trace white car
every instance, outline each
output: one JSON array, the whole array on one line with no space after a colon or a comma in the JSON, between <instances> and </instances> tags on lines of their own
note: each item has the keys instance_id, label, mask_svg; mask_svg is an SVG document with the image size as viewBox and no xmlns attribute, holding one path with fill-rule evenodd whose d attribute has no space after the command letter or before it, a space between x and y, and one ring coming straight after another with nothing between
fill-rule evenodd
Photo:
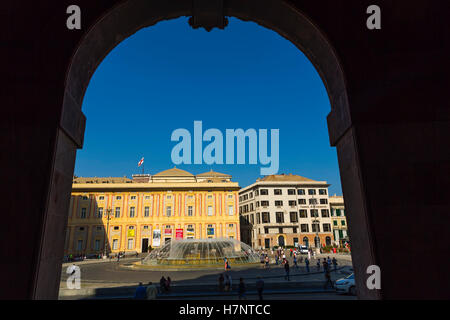
<instances>
[{"instance_id":1,"label":"white car","mask_svg":"<svg viewBox=\"0 0 450 320\"><path fill-rule=\"evenodd\" d=\"M308 254L308 248L306 246L302 245L301 244L298 248L298 251L302 254Z\"/></svg>"},{"instance_id":2,"label":"white car","mask_svg":"<svg viewBox=\"0 0 450 320\"><path fill-rule=\"evenodd\" d=\"M336 280L335 285L335 289L337 293L347 293L352 295L356 295L356 289L354 277L354 273L353 273L348 276L347 277L342 279Z\"/></svg>"}]
</instances>

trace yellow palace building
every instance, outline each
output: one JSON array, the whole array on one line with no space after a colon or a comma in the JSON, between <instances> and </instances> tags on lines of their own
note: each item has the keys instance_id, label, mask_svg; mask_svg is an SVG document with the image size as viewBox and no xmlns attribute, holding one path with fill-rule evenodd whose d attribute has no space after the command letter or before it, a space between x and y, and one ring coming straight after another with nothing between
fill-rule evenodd
<instances>
[{"instance_id":1,"label":"yellow palace building","mask_svg":"<svg viewBox=\"0 0 450 320\"><path fill-rule=\"evenodd\" d=\"M149 247L156 248L162 246L165 242L177 239L234 238L240 241L240 231L238 209L237 211L239 183L230 181L232 176L212 171L196 175L177 168L173 168L153 175L133 175L132 179L124 178L74 178L73 182L65 244L65 254L83 255L125 252L146 252Z\"/></svg>"}]
</instances>

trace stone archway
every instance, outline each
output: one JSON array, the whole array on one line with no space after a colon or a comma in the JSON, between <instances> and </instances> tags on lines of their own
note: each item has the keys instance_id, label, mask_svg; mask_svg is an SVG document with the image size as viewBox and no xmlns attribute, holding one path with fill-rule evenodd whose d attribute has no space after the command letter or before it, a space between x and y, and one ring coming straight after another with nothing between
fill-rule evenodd
<instances>
[{"instance_id":1,"label":"stone archway","mask_svg":"<svg viewBox=\"0 0 450 320\"><path fill-rule=\"evenodd\" d=\"M244 20L250 20L277 32L298 47L310 60L316 68L324 83L329 96L332 109L327 119L331 145L337 146L343 187L349 219L349 230L353 224L358 225L357 232L352 235L352 241L360 245L353 250L356 276L360 283L364 283L364 267L375 263L368 219L366 213L365 196L358 168L359 161L355 147L346 88L346 79L335 50L326 36L309 18L293 6L281 1L270 0L222 1L210 1L216 4L211 7L201 0L192 2L181 0L167 1L129 0L119 4L107 12L93 24L82 39L72 57L65 81L64 99L51 170L50 183L42 228L42 239L37 256L32 294L33 298L55 298L59 287L60 261L64 246L54 239L64 239L64 233L60 229L67 224L67 210L75 161L76 149L82 147L86 119L81 110L84 94L94 71L108 53L120 42L142 28L153 25L159 21L185 16L193 16L190 23L194 27L225 27L224 16L232 16ZM369 291L362 287L358 291L360 296L366 298L379 298L379 291Z\"/></svg>"},{"instance_id":2,"label":"stone archway","mask_svg":"<svg viewBox=\"0 0 450 320\"><path fill-rule=\"evenodd\" d=\"M328 117L328 124L331 142L334 146L350 125L350 115L344 74L334 49L326 37L309 18L285 3L272 0L264 0L232 1L228 2L214 1L217 5L213 8L197 3L198 7L187 2L179 0L164 4L160 1L136 0L129 0L109 11L91 28L79 45L73 57L67 74L60 134L58 138L54 171L61 170L65 176L73 175L76 149L82 147L85 123L85 118L81 110L82 101L91 77L97 67L108 53L123 40L139 30L155 24L160 21L185 16L192 16L189 23L194 27L216 27L223 28L226 24L226 15L255 22L278 33L290 41L306 55L315 67L324 82L330 101L332 110ZM366 254L359 256L360 252L355 252L356 264L367 265L374 264L367 230L358 241ZM342 184L359 184L359 178L341 172ZM344 161L355 161L353 147L347 143L345 152L350 153L350 158ZM346 199L347 210L350 214L354 204ZM59 190L53 188L50 197L55 197ZM357 227L361 230L365 230L367 221ZM68 199L71 193L67 192L62 199ZM370 297L377 297L377 292L371 292ZM365 292L362 288L359 292Z\"/></svg>"}]
</instances>

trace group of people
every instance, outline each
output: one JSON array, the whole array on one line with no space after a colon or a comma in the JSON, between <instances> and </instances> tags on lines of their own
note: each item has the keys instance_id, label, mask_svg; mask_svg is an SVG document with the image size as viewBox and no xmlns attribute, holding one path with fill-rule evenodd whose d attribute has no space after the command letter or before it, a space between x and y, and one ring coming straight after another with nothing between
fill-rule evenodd
<instances>
[{"instance_id":1,"label":"group of people","mask_svg":"<svg viewBox=\"0 0 450 320\"><path fill-rule=\"evenodd\" d=\"M221 274L219 277L219 291L231 291L232 289L232 279L230 275L228 274ZM239 300L246 299L246 286L244 281L242 277L239 280L238 290L238 294ZM258 279L256 283L256 287L258 294L260 300L264 300L262 295L264 287L264 282L261 277L258 277Z\"/></svg>"},{"instance_id":2,"label":"group of people","mask_svg":"<svg viewBox=\"0 0 450 320\"><path fill-rule=\"evenodd\" d=\"M148 286L144 286L142 282L139 282L139 284L135 292L134 298L140 300L151 300L156 299L157 294L157 290L156 286L151 282L148 282Z\"/></svg>"},{"instance_id":3,"label":"group of people","mask_svg":"<svg viewBox=\"0 0 450 320\"><path fill-rule=\"evenodd\" d=\"M160 289L161 293L166 293L170 292L171 284L171 278L169 277L167 277L167 280L163 275L162 278L160 280Z\"/></svg>"},{"instance_id":4,"label":"group of people","mask_svg":"<svg viewBox=\"0 0 450 320\"><path fill-rule=\"evenodd\" d=\"M231 276L227 273L223 274L220 274L219 279L219 291L231 291L232 289L232 280Z\"/></svg>"}]
</instances>

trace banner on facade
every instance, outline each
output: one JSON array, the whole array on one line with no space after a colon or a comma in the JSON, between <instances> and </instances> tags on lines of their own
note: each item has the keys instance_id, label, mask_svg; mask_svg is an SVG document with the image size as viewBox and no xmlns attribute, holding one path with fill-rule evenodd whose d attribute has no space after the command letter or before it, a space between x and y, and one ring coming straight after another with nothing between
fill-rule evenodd
<instances>
[{"instance_id":1,"label":"banner on facade","mask_svg":"<svg viewBox=\"0 0 450 320\"><path fill-rule=\"evenodd\" d=\"M135 235L135 229L128 229L127 236L128 237L134 237Z\"/></svg>"},{"instance_id":2,"label":"banner on facade","mask_svg":"<svg viewBox=\"0 0 450 320\"><path fill-rule=\"evenodd\" d=\"M153 232L152 246L155 247L159 247L160 245L161 234L161 230L157 229L156 228Z\"/></svg>"},{"instance_id":3,"label":"banner on facade","mask_svg":"<svg viewBox=\"0 0 450 320\"><path fill-rule=\"evenodd\" d=\"M207 235L214 235L214 228L210 227L212 228L207 228Z\"/></svg>"},{"instance_id":4,"label":"banner on facade","mask_svg":"<svg viewBox=\"0 0 450 320\"><path fill-rule=\"evenodd\" d=\"M176 240L181 240L183 239L183 235L184 231L183 229L176 229L175 232L176 236Z\"/></svg>"}]
</instances>

